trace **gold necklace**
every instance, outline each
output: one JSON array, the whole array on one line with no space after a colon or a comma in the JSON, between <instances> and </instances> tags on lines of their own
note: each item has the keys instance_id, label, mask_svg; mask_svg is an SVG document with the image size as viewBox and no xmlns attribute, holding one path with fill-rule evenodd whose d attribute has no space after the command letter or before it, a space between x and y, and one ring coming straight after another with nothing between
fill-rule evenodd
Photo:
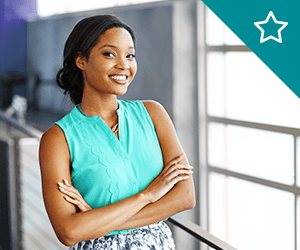
<instances>
[{"instance_id":1,"label":"gold necklace","mask_svg":"<svg viewBox=\"0 0 300 250\"><path fill-rule=\"evenodd\" d=\"M119 125L117 122L117 124L111 127L112 132L115 134L119 131Z\"/></svg>"}]
</instances>

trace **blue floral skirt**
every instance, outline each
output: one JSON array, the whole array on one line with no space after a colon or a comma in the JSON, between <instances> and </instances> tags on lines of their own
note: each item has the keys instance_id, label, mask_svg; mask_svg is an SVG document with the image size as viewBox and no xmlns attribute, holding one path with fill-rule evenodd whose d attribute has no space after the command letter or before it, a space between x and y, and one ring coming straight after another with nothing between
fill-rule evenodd
<instances>
[{"instance_id":1,"label":"blue floral skirt","mask_svg":"<svg viewBox=\"0 0 300 250\"><path fill-rule=\"evenodd\" d=\"M125 234L120 234L105 236L96 239L85 241L80 242L74 245L69 249L74 250L175 250L174 242L171 231L167 225L163 222L159 222L157 223L142 227Z\"/></svg>"}]
</instances>

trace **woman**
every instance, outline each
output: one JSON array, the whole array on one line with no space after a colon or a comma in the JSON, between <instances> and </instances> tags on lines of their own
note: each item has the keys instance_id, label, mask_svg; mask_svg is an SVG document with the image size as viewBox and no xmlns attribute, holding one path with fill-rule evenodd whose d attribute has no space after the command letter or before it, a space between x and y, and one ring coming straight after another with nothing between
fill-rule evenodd
<instances>
[{"instance_id":1,"label":"woman","mask_svg":"<svg viewBox=\"0 0 300 250\"><path fill-rule=\"evenodd\" d=\"M175 249L170 231L163 220L181 211L193 208L195 203L193 182L191 176L192 172L169 117L161 105L152 101L119 101L116 96L125 94L129 85L134 77L137 69L135 57L135 37L132 29L110 14L83 19L74 27L65 44L63 68L58 72L57 79L59 86L63 88L77 107L43 134L40 145L40 161L44 202L52 225L58 238L62 243L75 249Z\"/></svg>"}]
</instances>

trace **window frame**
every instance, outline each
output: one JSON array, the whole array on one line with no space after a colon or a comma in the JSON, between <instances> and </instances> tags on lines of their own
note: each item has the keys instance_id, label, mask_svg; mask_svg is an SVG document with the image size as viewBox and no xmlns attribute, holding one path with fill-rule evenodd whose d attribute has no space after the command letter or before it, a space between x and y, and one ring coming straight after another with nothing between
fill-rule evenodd
<instances>
[{"instance_id":1,"label":"window frame","mask_svg":"<svg viewBox=\"0 0 300 250\"><path fill-rule=\"evenodd\" d=\"M201 2L198 3L198 21L197 19L198 30L198 95L199 141L199 158L200 172L199 176L200 218L200 225L208 230L209 230L209 177L210 173L216 173L228 177L233 177L238 179L288 192L294 194L294 209L295 213L294 218L294 240L295 250L300 250L296 247L300 244L297 240L298 233L297 232L298 209L297 202L300 204L300 180L297 180L297 175L300 176L297 172L297 160L300 161L297 157L297 151L300 152L300 148L297 147L297 139L300 140L300 129L294 128L247 121L214 116L208 114L207 71L207 55L211 52L218 52L220 53L233 52L254 53L245 45L208 45L206 41L207 31L207 7ZM293 136L294 143L293 147L294 151L293 161L294 159L294 185L288 185L277 182L240 173L226 169L211 165L208 162L208 154L209 150L208 145L208 127L211 122L227 125L233 125L243 127L288 134ZM200 249L208 249L204 247ZM298 181L299 186L296 185Z\"/></svg>"}]
</instances>

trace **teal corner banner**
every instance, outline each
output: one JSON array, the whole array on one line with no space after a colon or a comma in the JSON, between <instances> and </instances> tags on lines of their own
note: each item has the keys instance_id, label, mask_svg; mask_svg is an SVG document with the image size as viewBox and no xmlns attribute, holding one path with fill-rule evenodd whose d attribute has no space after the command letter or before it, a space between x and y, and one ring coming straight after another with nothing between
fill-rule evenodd
<instances>
[{"instance_id":1,"label":"teal corner banner","mask_svg":"<svg viewBox=\"0 0 300 250\"><path fill-rule=\"evenodd\" d=\"M300 7L300 0L288 0L284 1L274 0L253 0L249 1L235 0L202 0L247 46L296 94L300 99L300 19L299 15Z\"/></svg>"}]
</instances>

